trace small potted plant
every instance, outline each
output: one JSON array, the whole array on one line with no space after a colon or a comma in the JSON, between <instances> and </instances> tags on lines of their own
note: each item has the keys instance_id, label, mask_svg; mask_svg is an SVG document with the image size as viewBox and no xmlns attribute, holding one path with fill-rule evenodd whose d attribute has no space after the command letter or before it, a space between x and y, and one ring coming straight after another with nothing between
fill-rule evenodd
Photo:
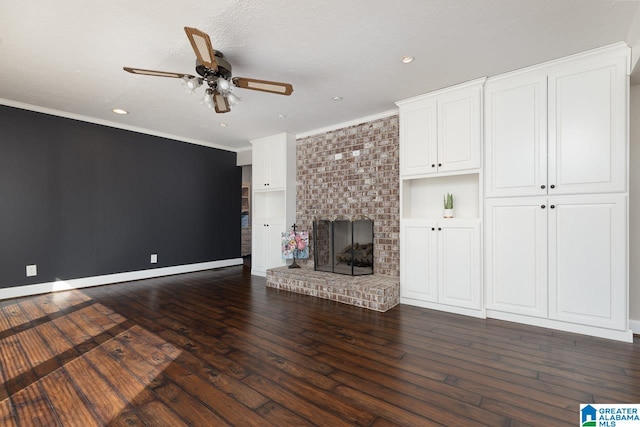
<instances>
[{"instance_id":1,"label":"small potted plant","mask_svg":"<svg viewBox=\"0 0 640 427\"><path fill-rule=\"evenodd\" d=\"M443 213L444 218L453 218L453 196L451 193L447 193L444 197L444 215Z\"/></svg>"}]
</instances>

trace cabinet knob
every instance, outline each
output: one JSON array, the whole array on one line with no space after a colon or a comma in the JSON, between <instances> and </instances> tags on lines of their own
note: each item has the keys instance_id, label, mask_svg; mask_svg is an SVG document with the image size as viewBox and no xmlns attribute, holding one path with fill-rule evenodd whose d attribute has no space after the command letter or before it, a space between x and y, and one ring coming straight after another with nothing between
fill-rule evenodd
<instances>
[{"instance_id":1,"label":"cabinet knob","mask_svg":"<svg viewBox=\"0 0 640 427\"><path fill-rule=\"evenodd\" d=\"M541 205L541 208L544 209L547 207L545 205Z\"/></svg>"},{"instance_id":2,"label":"cabinet knob","mask_svg":"<svg viewBox=\"0 0 640 427\"><path fill-rule=\"evenodd\" d=\"M539 188L544 189L547 187L545 185L540 185L542 186Z\"/></svg>"},{"instance_id":3,"label":"cabinet knob","mask_svg":"<svg viewBox=\"0 0 640 427\"><path fill-rule=\"evenodd\" d=\"M553 189L555 188L555 185L551 184L553 185L550 185L550 188Z\"/></svg>"},{"instance_id":4,"label":"cabinet knob","mask_svg":"<svg viewBox=\"0 0 640 427\"><path fill-rule=\"evenodd\" d=\"M553 209L555 208L555 205L550 205L550 208Z\"/></svg>"},{"instance_id":5,"label":"cabinet knob","mask_svg":"<svg viewBox=\"0 0 640 427\"><path fill-rule=\"evenodd\" d=\"M432 168L435 167L435 164L432 164L431 166Z\"/></svg>"},{"instance_id":6,"label":"cabinet knob","mask_svg":"<svg viewBox=\"0 0 640 427\"><path fill-rule=\"evenodd\" d=\"M435 228L433 227L430 229L433 231L435 231Z\"/></svg>"},{"instance_id":7,"label":"cabinet knob","mask_svg":"<svg viewBox=\"0 0 640 427\"><path fill-rule=\"evenodd\" d=\"M438 167L441 167L443 165L440 163L438 163Z\"/></svg>"},{"instance_id":8,"label":"cabinet knob","mask_svg":"<svg viewBox=\"0 0 640 427\"><path fill-rule=\"evenodd\" d=\"M438 231L441 231L442 230L441 227L438 227Z\"/></svg>"}]
</instances>

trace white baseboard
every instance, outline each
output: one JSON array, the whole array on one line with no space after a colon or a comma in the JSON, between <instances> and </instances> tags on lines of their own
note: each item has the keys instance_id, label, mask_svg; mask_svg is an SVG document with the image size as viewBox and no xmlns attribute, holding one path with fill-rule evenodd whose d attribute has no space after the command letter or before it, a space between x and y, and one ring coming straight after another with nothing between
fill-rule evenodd
<instances>
[{"instance_id":1,"label":"white baseboard","mask_svg":"<svg viewBox=\"0 0 640 427\"><path fill-rule=\"evenodd\" d=\"M50 282L0 289L0 299L6 299L40 294L102 285L158 277L191 272L238 265L242 265L244 259L240 258L176 266L144 270L89 277L66 280L58 280Z\"/></svg>"},{"instance_id":2,"label":"white baseboard","mask_svg":"<svg viewBox=\"0 0 640 427\"><path fill-rule=\"evenodd\" d=\"M574 333L593 336L608 339L632 343L633 341L633 332L630 326L628 330L616 330L600 327L570 323L545 318L541 318L492 310L486 310L487 318L491 318L530 325L540 327L559 330Z\"/></svg>"},{"instance_id":3,"label":"white baseboard","mask_svg":"<svg viewBox=\"0 0 640 427\"><path fill-rule=\"evenodd\" d=\"M636 334L640 335L640 320L634 320L630 319L629 322L629 327L634 334Z\"/></svg>"}]
</instances>

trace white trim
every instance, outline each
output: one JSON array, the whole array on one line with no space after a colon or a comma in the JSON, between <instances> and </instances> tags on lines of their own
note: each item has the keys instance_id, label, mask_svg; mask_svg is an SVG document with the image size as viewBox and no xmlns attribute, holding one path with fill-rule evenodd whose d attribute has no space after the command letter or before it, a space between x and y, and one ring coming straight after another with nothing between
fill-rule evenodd
<instances>
[{"instance_id":1,"label":"white trim","mask_svg":"<svg viewBox=\"0 0 640 427\"><path fill-rule=\"evenodd\" d=\"M171 275L225 267L230 266L241 265L243 262L242 258L231 259L184 265L137 271L65 280L58 280L51 282L0 289L0 299L6 299L81 288L103 285Z\"/></svg>"},{"instance_id":2,"label":"white trim","mask_svg":"<svg viewBox=\"0 0 640 427\"><path fill-rule=\"evenodd\" d=\"M511 313L506 313L494 310L486 310L487 318L490 318L518 323L568 332L627 342L633 342L633 333L631 329L625 330L616 330L583 325L543 318L539 318Z\"/></svg>"},{"instance_id":3,"label":"white trim","mask_svg":"<svg viewBox=\"0 0 640 427\"><path fill-rule=\"evenodd\" d=\"M484 319L486 318L484 309L472 309L444 304L425 301L411 298L401 297L400 300L400 304L409 305L429 309L452 313L462 315Z\"/></svg>"},{"instance_id":4,"label":"white trim","mask_svg":"<svg viewBox=\"0 0 640 427\"><path fill-rule=\"evenodd\" d=\"M631 50L625 42L616 42L616 43L556 59L551 60L517 69L511 71L488 77L487 82L491 83L522 74L527 74L537 72L544 74L548 74L553 69L559 66L563 66L568 63L583 60L595 60L599 61L603 59L603 55L608 55L612 57L623 55L627 56L627 63L625 69L627 75L631 75Z\"/></svg>"},{"instance_id":5,"label":"white trim","mask_svg":"<svg viewBox=\"0 0 640 427\"><path fill-rule=\"evenodd\" d=\"M81 121L135 132L169 139L192 144L234 152L238 152L238 149L233 148L213 143L198 140L138 127L96 118L44 107L24 103L7 99L0 98L0 105L4 105L25 110L33 111L55 116L67 118Z\"/></svg>"},{"instance_id":6,"label":"white trim","mask_svg":"<svg viewBox=\"0 0 640 427\"><path fill-rule=\"evenodd\" d=\"M468 81L432 91L424 94L419 95L409 98L398 101L396 103L399 107L419 101L424 99L428 99L445 94L452 91L455 91L466 88L471 88L477 85L481 91L487 79L487 76ZM481 106L483 101L480 98Z\"/></svg>"},{"instance_id":7,"label":"white trim","mask_svg":"<svg viewBox=\"0 0 640 427\"><path fill-rule=\"evenodd\" d=\"M299 139L337 130L348 127L361 124L380 119L390 117L394 115L398 115L398 109L394 109L383 112L353 120L332 125L326 127L304 132L295 135L296 139Z\"/></svg>"},{"instance_id":8,"label":"white trim","mask_svg":"<svg viewBox=\"0 0 640 427\"><path fill-rule=\"evenodd\" d=\"M635 334L636 334L640 335L640 320L634 320L630 319L629 322L629 327L631 331Z\"/></svg>"}]
</instances>

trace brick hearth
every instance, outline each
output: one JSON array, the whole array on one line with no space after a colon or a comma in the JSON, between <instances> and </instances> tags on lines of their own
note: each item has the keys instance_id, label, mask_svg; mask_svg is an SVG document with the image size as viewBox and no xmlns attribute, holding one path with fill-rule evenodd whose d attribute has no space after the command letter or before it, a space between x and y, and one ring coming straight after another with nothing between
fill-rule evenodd
<instances>
[{"instance_id":1,"label":"brick hearth","mask_svg":"<svg viewBox=\"0 0 640 427\"><path fill-rule=\"evenodd\" d=\"M335 301L382 312L385 312L399 303L400 286L398 277L377 275L355 276L349 276L306 269L290 269L286 267L282 267L267 270L266 281L267 287L294 292Z\"/></svg>"}]
</instances>

